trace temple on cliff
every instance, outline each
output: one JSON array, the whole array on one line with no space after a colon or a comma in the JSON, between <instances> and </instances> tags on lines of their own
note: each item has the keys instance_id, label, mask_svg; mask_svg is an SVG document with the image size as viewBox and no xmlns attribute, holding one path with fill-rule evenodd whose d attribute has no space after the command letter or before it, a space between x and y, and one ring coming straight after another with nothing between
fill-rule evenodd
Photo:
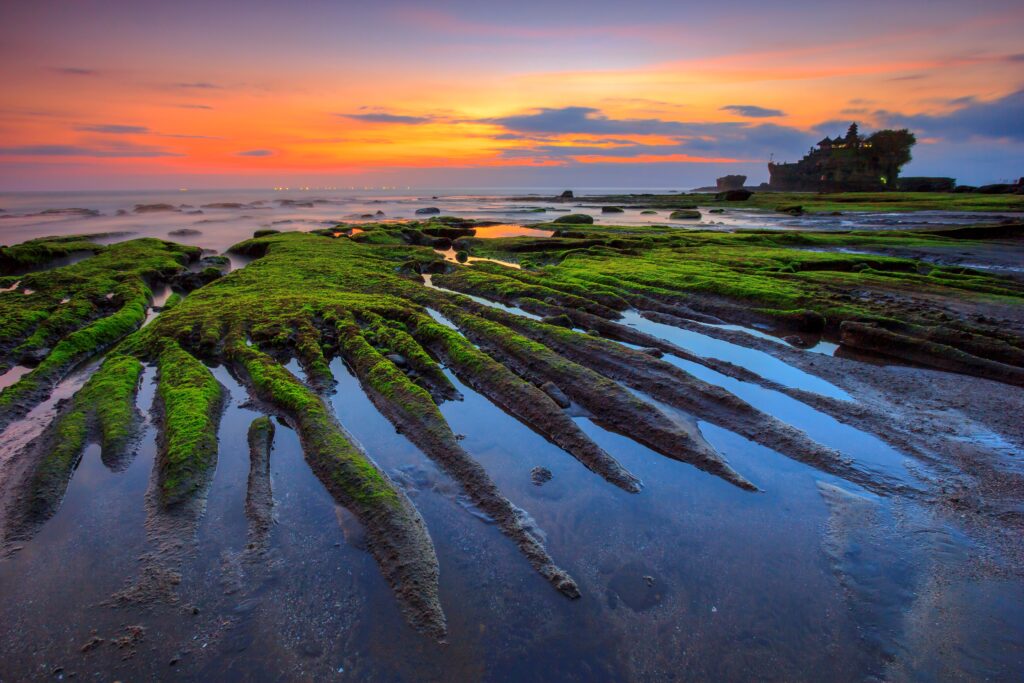
<instances>
[{"instance_id":1,"label":"temple on cliff","mask_svg":"<svg viewBox=\"0 0 1024 683\"><path fill-rule=\"evenodd\" d=\"M794 163L768 163L770 176L769 189L780 191L875 191L895 188L900 168L911 160L910 150L917 140L909 130L881 130L867 137L860 136L856 123L852 123L844 137L824 138L803 159Z\"/></svg>"}]
</instances>

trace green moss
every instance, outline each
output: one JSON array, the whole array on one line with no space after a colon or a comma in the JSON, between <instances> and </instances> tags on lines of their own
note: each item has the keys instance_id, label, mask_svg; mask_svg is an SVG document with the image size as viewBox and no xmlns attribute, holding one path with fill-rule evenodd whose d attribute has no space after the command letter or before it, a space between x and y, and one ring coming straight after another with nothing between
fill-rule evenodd
<instances>
[{"instance_id":1,"label":"green moss","mask_svg":"<svg viewBox=\"0 0 1024 683\"><path fill-rule=\"evenodd\" d=\"M46 448L33 473L31 488L33 495L32 513L46 516L54 511L62 496L72 472L89 440L95 438L99 440L105 462L116 462L136 432L138 419L135 400L143 365L133 357L115 354L108 357L48 428L45 437Z\"/></svg>"},{"instance_id":2,"label":"green moss","mask_svg":"<svg viewBox=\"0 0 1024 683\"><path fill-rule=\"evenodd\" d=\"M217 431L223 397L223 389L205 365L175 343L169 341L157 358L159 376L158 395L163 411L162 440L159 482L162 502L166 505L173 505L186 499L205 484L216 460L217 448Z\"/></svg>"},{"instance_id":3,"label":"green moss","mask_svg":"<svg viewBox=\"0 0 1024 683\"><path fill-rule=\"evenodd\" d=\"M134 433L137 414L135 407L135 398L143 368L139 360L131 356L116 354L108 357L99 370L89 381L75 399L76 404L80 402L93 411L99 426L101 438L101 445L104 451L115 451L123 447Z\"/></svg>"},{"instance_id":4,"label":"green moss","mask_svg":"<svg viewBox=\"0 0 1024 683\"><path fill-rule=\"evenodd\" d=\"M51 348L53 357L43 361L42 371L33 379L48 381L65 371L68 366L114 342L142 321L150 293L146 283L164 281L183 271L186 263L199 257L201 250L152 239L139 239L112 245L103 249L93 257L71 265L44 272L32 273L21 278L21 287L34 292L27 296L18 291L0 293L0 364L11 364L26 355L37 355Z\"/></svg>"},{"instance_id":5,"label":"green moss","mask_svg":"<svg viewBox=\"0 0 1024 683\"><path fill-rule=\"evenodd\" d=\"M362 328L363 337L381 353L394 352L404 357L411 368L428 384L428 388L434 388L442 398L452 398L458 393L440 367L434 360L406 330L403 324L397 321L387 321L382 317L374 314L367 316ZM414 315L413 318L422 321L422 317Z\"/></svg>"},{"instance_id":6,"label":"green moss","mask_svg":"<svg viewBox=\"0 0 1024 683\"><path fill-rule=\"evenodd\" d=\"M75 235L64 237L49 237L31 240L8 247L0 247L0 274L5 274L21 272L47 265L58 259L82 252L96 254L101 252L106 248L90 240L101 235Z\"/></svg>"},{"instance_id":7,"label":"green moss","mask_svg":"<svg viewBox=\"0 0 1024 683\"><path fill-rule=\"evenodd\" d=\"M302 439L307 456L321 475L329 479L332 489L340 493L349 501L371 508L380 506L397 507L399 503L397 491L364 454L350 442L331 416L322 401L289 372L268 356L241 343L234 343L229 350L229 358L243 370L256 394L292 419Z\"/></svg>"},{"instance_id":8,"label":"green moss","mask_svg":"<svg viewBox=\"0 0 1024 683\"><path fill-rule=\"evenodd\" d=\"M50 509L54 508L62 496L72 472L77 465L87 442L89 431L89 416L85 410L77 407L63 413L49 431L52 436L52 446L41 459L33 475L31 487L34 501L34 514L44 514Z\"/></svg>"},{"instance_id":9,"label":"green moss","mask_svg":"<svg viewBox=\"0 0 1024 683\"><path fill-rule=\"evenodd\" d=\"M98 320L70 334L59 342L40 364L16 383L0 393L0 409L27 401L60 379L70 368L91 356L108 348L137 328L143 322L149 295L148 289L144 289L144 285L138 285L143 288L115 314Z\"/></svg>"},{"instance_id":10,"label":"green moss","mask_svg":"<svg viewBox=\"0 0 1024 683\"><path fill-rule=\"evenodd\" d=\"M167 311L172 309L181 302L182 298L183 298L181 294L177 292L174 292L168 297L163 306L162 310Z\"/></svg>"},{"instance_id":11,"label":"green moss","mask_svg":"<svg viewBox=\"0 0 1024 683\"><path fill-rule=\"evenodd\" d=\"M384 357L364 338L358 325L354 320L350 319L339 323L340 348L343 355L352 366L365 385L403 412L407 418L419 421L444 421L436 405L428 392L413 382L393 363Z\"/></svg>"}]
</instances>

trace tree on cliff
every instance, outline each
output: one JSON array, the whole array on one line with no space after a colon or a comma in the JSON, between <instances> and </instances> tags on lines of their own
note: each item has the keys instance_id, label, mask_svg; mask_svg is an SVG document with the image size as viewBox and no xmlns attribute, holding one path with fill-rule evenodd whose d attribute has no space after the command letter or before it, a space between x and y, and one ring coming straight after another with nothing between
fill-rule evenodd
<instances>
[{"instance_id":1,"label":"tree on cliff","mask_svg":"<svg viewBox=\"0 0 1024 683\"><path fill-rule=\"evenodd\" d=\"M871 144L872 157L877 160L877 165L881 170L884 182L891 185L896 179L902 166L911 160L911 148L916 142L916 137L907 129L899 130L882 130L875 133L868 138L866 142Z\"/></svg>"}]
</instances>

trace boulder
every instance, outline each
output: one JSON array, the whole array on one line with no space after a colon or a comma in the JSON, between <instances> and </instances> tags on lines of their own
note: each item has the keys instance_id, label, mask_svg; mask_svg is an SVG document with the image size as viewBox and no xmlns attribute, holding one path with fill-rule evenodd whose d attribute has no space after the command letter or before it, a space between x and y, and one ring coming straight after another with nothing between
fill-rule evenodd
<instances>
[{"instance_id":1,"label":"boulder","mask_svg":"<svg viewBox=\"0 0 1024 683\"><path fill-rule=\"evenodd\" d=\"M700 211L692 209L680 209L672 212L669 217L673 220L698 220L702 218Z\"/></svg>"},{"instance_id":2,"label":"boulder","mask_svg":"<svg viewBox=\"0 0 1024 683\"><path fill-rule=\"evenodd\" d=\"M567 395L556 385L552 382L548 381L541 385L540 389L546 393L560 408L568 408L571 404L571 402Z\"/></svg>"},{"instance_id":3,"label":"boulder","mask_svg":"<svg viewBox=\"0 0 1024 683\"><path fill-rule=\"evenodd\" d=\"M574 194L571 190L567 190L562 192L559 196L560 199L572 199L574 198Z\"/></svg>"},{"instance_id":4,"label":"boulder","mask_svg":"<svg viewBox=\"0 0 1024 683\"><path fill-rule=\"evenodd\" d=\"M134 206L134 213L174 212L179 212L178 208L172 205L164 203L160 203L156 204L138 204Z\"/></svg>"},{"instance_id":5,"label":"boulder","mask_svg":"<svg viewBox=\"0 0 1024 683\"><path fill-rule=\"evenodd\" d=\"M585 214L570 214L558 217L553 222L557 224L593 224L594 220L592 216Z\"/></svg>"},{"instance_id":6,"label":"boulder","mask_svg":"<svg viewBox=\"0 0 1024 683\"><path fill-rule=\"evenodd\" d=\"M742 190L747 179L747 175L727 175L716 179L716 187L718 191Z\"/></svg>"},{"instance_id":7,"label":"boulder","mask_svg":"<svg viewBox=\"0 0 1024 683\"><path fill-rule=\"evenodd\" d=\"M532 469L531 474L531 479L534 485L539 486L551 480L553 475L549 469L539 466Z\"/></svg>"},{"instance_id":8,"label":"boulder","mask_svg":"<svg viewBox=\"0 0 1024 683\"><path fill-rule=\"evenodd\" d=\"M622 208L614 206L605 206L601 208L602 213L624 213L624 210Z\"/></svg>"},{"instance_id":9,"label":"boulder","mask_svg":"<svg viewBox=\"0 0 1024 683\"><path fill-rule=\"evenodd\" d=\"M441 213L440 209L436 207L423 207L415 210L415 214L420 215L435 215Z\"/></svg>"},{"instance_id":10,"label":"boulder","mask_svg":"<svg viewBox=\"0 0 1024 683\"><path fill-rule=\"evenodd\" d=\"M754 194L748 190L742 189L734 189L716 193L716 199L722 201L746 201Z\"/></svg>"},{"instance_id":11,"label":"boulder","mask_svg":"<svg viewBox=\"0 0 1024 683\"><path fill-rule=\"evenodd\" d=\"M565 313L556 315L543 317L541 321L546 324L564 327L570 329L574 328L574 323Z\"/></svg>"}]
</instances>

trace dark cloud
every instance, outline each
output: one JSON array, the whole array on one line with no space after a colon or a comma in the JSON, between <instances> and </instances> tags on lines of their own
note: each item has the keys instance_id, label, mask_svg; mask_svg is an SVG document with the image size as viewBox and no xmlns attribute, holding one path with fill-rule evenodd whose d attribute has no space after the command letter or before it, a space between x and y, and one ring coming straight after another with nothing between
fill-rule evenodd
<instances>
[{"instance_id":1,"label":"dark cloud","mask_svg":"<svg viewBox=\"0 0 1024 683\"><path fill-rule=\"evenodd\" d=\"M249 150L237 152L235 156L250 157L265 157L273 155L273 150L264 149L252 149L254 150Z\"/></svg>"},{"instance_id":2,"label":"dark cloud","mask_svg":"<svg viewBox=\"0 0 1024 683\"><path fill-rule=\"evenodd\" d=\"M658 119L611 119L604 115L598 109L587 107L571 106L562 108L541 108L531 113L498 118L482 119L478 122L498 125L512 131L523 133L620 135L629 134L681 134L685 131L680 123Z\"/></svg>"},{"instance_id":3,"label":"dark cloud","mask_svg":"<svg viewBox=\"0 0 1024 683\"><path fill-rule=\"evenodd\" d=\"M74 129L78 131L111 134L145 134L151 132L148 128L144 126L115 124L97 124L93 125L79 126Z\"/></svg>"},{"instance_id":4,"label":"dark cloud","mask_svg":"<svg viewBox=\"0 0 1024 683\"><path fill-rule=\"evenodd\" d=\"M686 141L685 152L707 156L720 156L750 159L766 159L773 154L777 157L795 156L804 153L814 141L814 136L805 131L786 126L767 123L758 124L744 123L709 123L689 125L699 126L700 134Z\"/></svg>"},{"instance_id":5,"label":"dark cloud","mask_svg":"<svg viewBox=\"0 0 1024 683\"><path fill-rule=\"evenodd\" d=\"M54 67L52 70L57 73L74 76L91 76L99 74L96 70L87 68L77 67Z\"/></svg>"},{"instance_id":6,"label":"dark cloud","mask_svg":"<svg viewBox=\"0 0 1024 683\"><path fill-rule=\"evenodd\" d=\"M497 140L507 141L530 140L537 140L542 139L535 136L526 135L518 133L504 133L492 136L492 139Z\"/></svg>"},{"instance_id":7,"label":"dark cloud","mask_svg":"<svg viewBox=\"0 0 1024 683\"><path fill-rule=\"evenodd\" d=\"M183 156L160 148L148 146L122 144L105 147L93 147L73 145L31 145L0 148L0 156L28 156L51 157L65 156L105 158L138 158Z\"/></svg>"},{"instance_id":8,"label":"dark cloud","mask_svg":"<svg viewBox=\"0 0 1024 683\"><path fill-rule=\"evenodd\" d=\"M175 106L180 108L202 110L212 110L213 108L212 106L201 104L180 104Z\"/></svg>"},{"instance_id":9,"label":"dark cloud","mask_svg":"<svg viewBox=\"0 0 1024 683\"><path fill-rule=\"evenodd\" d=\"M516 134L549 135L581 134L607 136L640 135L661 135L675 138L676 144L643 145L633 144L611 148L562 147L542 144L537 150L551 156L572 156L580 154L597 154L624 157L652 154L685 154L703 156L766 159L769 155L802 153L813 140L806 132L780 125L742 122L682 122L659 119L611 119L597 109L586 107L567 107L558 109L538 109L532 113L479 121L501 126Z\"/></svg>"},{"instance_id":10,"label":"dark cloud","mask_svg":"<svg viewBox=\"0 0 1024 683\"><path fill-rule=\"evenodd\" d=\"M892 81L906 81L921 80L927 77L925 74L911 74L907 75L894 77L892 77L885 80Z\"/></svg>"},{"instance_id":11,"label":"dark cloud","mask_svg":"<svg viewBox=\"0 0 1024 683\"><path fill-rule=\"evenodd\" d=\"M1015 54L1009 55L1005 57L1006 61L1013 62L1024 62L1024 53Z\"/></svg>"},{"instance_id":12,"label":"dark cloud","mask_svg":"<svg viewBox=\"0 0 1024 683\"><path fill-rule=\"evenodd\" d=\"M907 115L891 112L880 111L876 115L889 126L905 127L928 136L942 138L953 141L961 141L973 138L1007 139L1024 142L1024 90L1020 90L1002 98L987 102L981 102L971 98L962 98L963 105L949 113L937 115Z\"/></svg>"},{"instance_id":13,"label":"dark cloud","mask_svg":"<svg viewBox=\"0 0 1024 683\"><path fill-rule=\"evenodd\" d=\"M539 144L513 150L500 150L502 155L508 157L541 157L553 160L565 160L572 157L590 155L624 158L649 155L662 156L681 154L704 157L723 157L747 159L766 159L771 155L800 155L816 139L807 132L777 124L742 122L679 122L656 119L611 119L595 109L584 107L568 107L561 109L540 109L528 114L482 120L511 130L493 137L499 140L523 140ZM574 134L601 136L600 142L615 146L603 146L589 142L573 145L555 143L555 137ZM657 134L672 138L675 142L650 145L625 139L623 135L644 135Z\"/></svg>"},{"instance_id":14,"label":"dark cloud","mask_svg":"<svg viewBox=\"0 0 1024 683\"><path fill-rule=\"evenodd\" d=\"M785 115L783 111L776 109L765 108L754 105L734 105L721 106L720 110L728 111L741 116L752 118L763 118L783 116Z\"/></svg>"},{"instance_id":15,"label":"dark cloud","mask_svg":"<svg viewBox=\"0 0 1024 683\"><path fill-rule=\"evenodd\" d=\"M382 112L368 112L370 113L352 114L341 113L336 116L367 122L376 123L386 123L415 125L427 123L434 121L434 117L424 116L415 116L399 115Z\"/></svg>"}]
</instances>

